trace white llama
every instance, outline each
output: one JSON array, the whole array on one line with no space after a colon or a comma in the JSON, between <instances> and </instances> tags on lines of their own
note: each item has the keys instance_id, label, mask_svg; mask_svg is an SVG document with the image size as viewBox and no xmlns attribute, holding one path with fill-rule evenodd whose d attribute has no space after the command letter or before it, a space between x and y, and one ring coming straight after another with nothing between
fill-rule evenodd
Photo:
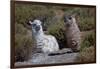
<instances>
[{"instance_id":1,"label":"white llama","mask_svg":"<svg viewBox=\"0 0 100 69\"><path fill-rule=\"evenodd\" d=\"M48 35L44 34L41 23L43 23L39 20L37 19L33 21L29 21L30 25L31 23L32 29L32 34L36 41L36 44L37 48L41 49L43 51L41 52L47 53L51 53L59 50L59 47L57 41L55 37L51 35Z\"/></svg>"}]
</instances>

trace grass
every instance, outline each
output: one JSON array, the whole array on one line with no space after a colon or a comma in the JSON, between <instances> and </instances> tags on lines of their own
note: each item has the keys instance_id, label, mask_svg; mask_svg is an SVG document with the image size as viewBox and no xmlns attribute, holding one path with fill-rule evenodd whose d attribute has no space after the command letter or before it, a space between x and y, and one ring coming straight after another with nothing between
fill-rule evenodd
<instances>
[{"instance_id":1,"label":"grass","mask_svg":"<svg viewBox=\"0 0 100 69\"><path fill-rule=\"evenodd\" d=\"M95 35L94 31L90 32L92 31L88 32L86 32L87 34L85 36L84 38L83 36L83 40L81 44L81 49L79 54L79 58L78 56L77 61L82 62L95 62L96 60L95 61L96 55L95 57L96 53L95 49L96 51L95 47L96 49L95 45L96 41L95 43Z\"/></svg>"},{"instance_id":2,"label":"grass","mask_svg":"<svg viewBox=\"0 0 100 69\"><path fill-rule=\"evenodd\" d=\"M85 62L95 62L96 60L95 61L96 57L95 54L96 56L95 47L96 46L90 46L92 47L85 48L81 51L78 58L77 57L77 61L84 63Z\"/></svg>"},{"instance_id":3,"label":"grass","mask_svg":"<svg viewBox=\"0 0 100 69\"><path fill-rule=\"evenodd\" d=\"M32 36L30 36L27 34L27 30L24 26L20 24L16 24L15 31L16 35L15 33L15 60L18 61L24 61L29 59L30 57L31 59L31 55L34 49L34 42L32 38Z\"/></svg>"}]
</instances>

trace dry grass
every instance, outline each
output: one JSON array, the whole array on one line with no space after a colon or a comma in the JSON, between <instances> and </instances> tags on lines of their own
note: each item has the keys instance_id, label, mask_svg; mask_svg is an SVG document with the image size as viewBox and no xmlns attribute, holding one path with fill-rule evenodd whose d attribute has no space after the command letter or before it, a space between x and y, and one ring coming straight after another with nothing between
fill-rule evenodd
<instances>
[{"instance_id":1,"label":"dry grass","mask_svg":"<svg viewBox=\"0 0 100 69\"><path fill-rule=\"evenodd\" d=\"M26 28L21 24L16 24L15 27L15 34L16 32L15 37L15 60L18 61L24 61L29 59L30 57L31 59L31 55L34 49L34 39L33 41L32 36Z\"/></svg>"},{"instance_id":2,"label":"dry grass","mask_svg":"<svg viewBox=\"0 0 100 69\"><path fill-rule=\"evenodd\" d=\"M76 59L80 62L95 62L96 61L95 58L96 58L95 53L96 53L95 50L95 46L92 46L88 48L84 48L80 53L79 57Z\"/></svg>"},{"instance_id":3,"label":"dry grass","mask_svg":"<svg viewBox=\"0 0 100 69\"><path fill-rule=\"evenodd\" d=\"M81 44L81 50L77 59L77 61L84 63L89 62L95 62L96 61L95 57L96 59L96 49L95 45L96 47L95 42L96 44L95 39L95 34L94 30L90 30L92 31L87 31L81 32L82 43Z\"/></svg>"}]
</instances>

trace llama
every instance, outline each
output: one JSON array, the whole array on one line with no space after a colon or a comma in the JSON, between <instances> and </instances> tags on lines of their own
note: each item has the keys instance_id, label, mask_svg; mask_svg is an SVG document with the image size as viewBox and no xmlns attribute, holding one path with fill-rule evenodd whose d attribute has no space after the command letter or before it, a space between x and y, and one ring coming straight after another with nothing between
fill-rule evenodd
<instances>
[{"instance_id":1,"label":"llama","mask_svg":"<svg viewBox=\"0 0 100 69\"><path fill-rule=\"evenodd\" d=\"M81 40L80 35L80 31L76 22L75 15L65 15L64 18L64 22L66 30L66 38L68 47L72 49L72 51L75 51L73 52L78 51L79 51L80 47Z\"/></svg>"},{"instance_id":2,"label":"llama","mask_svg":"<svg viewBox=\"0 0 100 69\"><path fill-rule=\"evenodd\" d=\"M39 49L44 53L51 53L59 50L59 46L55 37L51 35L46 35L43 31L43 29L41 24L42 22L38 19L33 20L35 21L29 21L29 23L32 27L32 34L36 41L36 48Z\"/></svg>"}]
</instances>

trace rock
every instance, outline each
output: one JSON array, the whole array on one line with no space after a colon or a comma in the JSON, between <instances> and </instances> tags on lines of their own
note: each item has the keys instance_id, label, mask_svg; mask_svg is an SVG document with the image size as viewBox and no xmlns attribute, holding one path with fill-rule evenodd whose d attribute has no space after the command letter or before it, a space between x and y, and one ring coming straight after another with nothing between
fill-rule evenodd
<instances>
[{"instance_id":1,"label":"rock","mask_svg":"<svg viewBox=\"0 0 100 69\"><path fill-rule=\"evenodd\" d=\"M50 64L63 63L73 63L78 62L76 60L78 56L79 53L68 53L59 55L49 56L47 55L49 54L43 53L35 53L32 58L32 59L29 60L24 62L17 62L16 61L15 66L28 65L32 65L45 64Z\"/></svg>"}]
</instances>

